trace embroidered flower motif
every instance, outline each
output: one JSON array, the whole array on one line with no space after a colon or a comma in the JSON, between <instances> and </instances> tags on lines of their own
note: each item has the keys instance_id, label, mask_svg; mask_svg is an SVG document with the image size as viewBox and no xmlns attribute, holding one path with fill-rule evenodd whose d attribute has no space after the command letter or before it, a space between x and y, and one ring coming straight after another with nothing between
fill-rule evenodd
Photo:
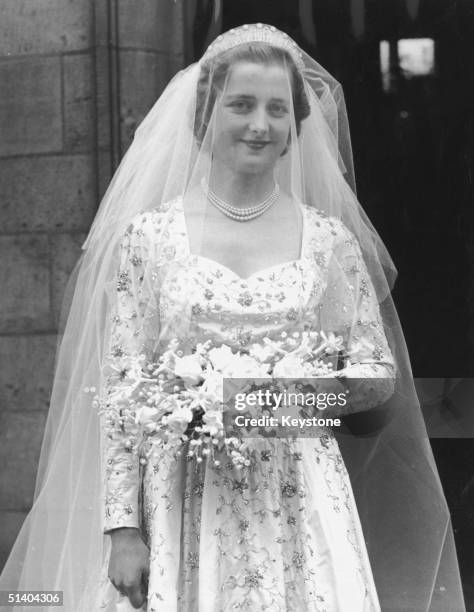
<instances>
[{"instance_id":1,"label":"embroidered flower motif","mask_svg":"<svg viewBox=\"0 0 474 612\"><path fill-rule=\"evenodd\" d=\"M250 526L250 522L247 520L241 520L239 524L239 528L241 532L244 532L248 530Z\"/></svg>"},{"instance_id":2,"label":"embroidered flower motif","mask_svg":"<svg viewBox=\"0 0 474 612\"><path fill-rule=\"evenodd\" d=\"M298 314L295 308L290 308L287 313L286 318L291 321L296 320L298 316Z\"/></svg>"},{"instance_id":3,"label":"embroidered flower motif","mask_svg":"<svg viewBox=\"0 0 474 612\"><path fill-rule=\"evenodd\" d=\"M240 492L242 494L248 487L249 486L247 482L243 479L239 480L235 479L232 482L232 490L236 490Z\"/></svg>"},{"instance_id":4,"label":"embroidered flower motif","mask_svg":"<svg viewBox=\"0 0 474 612\"><path fill-rule=\"evenodd\" d=\"M361 281L359 291L360 289L360 294L364 297L368 297L370 296L370 292L368 287L368 283L366 278L362 278Z\"/></svg>"},{"instance_id":5,"label":"embroidered flower motif","mask_svg":"<svg viewBox=\"0 0 474 612\"><path fill-rule=\"evenodd\" d=\"M272 454L270 450L264 450L260 452L261 460L263 461L270 461Z\"/></svg>"},{"instance_id":6,"label":"embroidered flower motif","mask_svg":"<svg viewBox=\"0 0 474 612\"><path fill-rule=\"evenodd\" d=\"M373 351L372 356L373 354L373 359L380 361L384 358L384 353L381 347L380 346L376 346Z\"/></svg>"},{"instance_id":7,"label":"embroidered flower motif","mask_svg":"<svg viewBox=\"0 0 474 612\"><path fill-rule=\"evenodd\" d=\"M263 579L263 576L257 568L256 570L247 572L244 579L245 585L250 588L256 588L260 587Z\"/></svg>"},{"instance_id":8,"label":"embroidered flower motif","mask_svg":"<svg viewBox=\"0 0 474 612\"><path fill-rule=\"evenodd\" d=\"M190 568L192 570L198 569L199 567L199 554L195 552L188 552L186 563Z\"/></svg>"},{"instance_id":9,"label":"embroidered flower motif","mask_svg":"<svg viewBox=\"0 0 474 612\"><path fill-rule=\"evenodd\" d=\"M202 314L204 312L202 306L201 308L200 304L196 303L197 304L193 304L191 310L193 315L197 316Z\"/></svg>"},{"instance_id":10,"label":"embroidered flower motif","mask_svg":"<svg viewBox=\"0 0 474 612\"><path fill-rule=\"evenodd\" d=\"M238 302L241 306L245 306L247 307L251 305L253 301L253 297L248 291L244 291L246 292L241 293L238 298Z\"/></svg>"},{"instance_id":11,"label":"embroidered flower motif","mask_svg":"<svg viewBox=\"0 0 474 612\"><path fill-rule=\"evenodd\" d=\"M314 260L317 265L321 267L323 267L326 263L326 258L325 254L321 251L315 251L313 254Z\"/></svg>"},{"instance_id":12,"label":"embroidered flower motif","mask_svg":"<svg viewBox=\"0 0 474 612\"><path fill-rule=\"evenodd\" d=\"M304 566L304 555L301 551L297 551L293 554L292 559L292 561L294 565L297 569L302 569Z\"/></svg>"},{"instance_id":13,"label":"embroidered flower motif","mask_svg":"<svg viewBox=\"0 0 474 612\"><path fill-rule=\"evenodd\" d=\"M112 347L111 351L112 357L117 358L119 358L123 356L125 354L121 345L116 345Z\"/></svg>"},{"instance_id":14,"label":"embroidered flower motif","mask_svg":"<svg viewBox=\"0 0 474 612\"><path fill-rule=\"evenodd\" d=\"M117 285L117 291L119 292L128 291L131 283L131 280L128 272L124 271L126 272L120 272L118 276Z\"/></svg>"},{"instance_id":15,"label":"embroidered flower motif","mask_svg":"<svg viewBox=\"0 0 474 612\"><path fill-rule=\"evenodd\" d=\"M281 492L284 497L292 497L297 494L297 489L293 484L288 481L283 482L285 483L281 483Z\"/></svg>"},{"instance_id":16,"label":"embroidered flower motif","mask_svg":"<svg viewBox=\"0 0 474 612\"><path fill-rule=\"evenodd\" d=\"M207 300L211 300L213 298L214 294L210 289L206 289L204 293L204 296Z\"/></svg>"},{"instance_id":17,"label":"embroidered flower motif","mask_svg":"<svg viewBox=\"0 0 474 612\"><path fill-rule=\"evenodd\" d=\"M138 266L142 264L142 259L138 256L135 253L130 259L131 264L134 266Z\"/></svg>"}]
</instances>

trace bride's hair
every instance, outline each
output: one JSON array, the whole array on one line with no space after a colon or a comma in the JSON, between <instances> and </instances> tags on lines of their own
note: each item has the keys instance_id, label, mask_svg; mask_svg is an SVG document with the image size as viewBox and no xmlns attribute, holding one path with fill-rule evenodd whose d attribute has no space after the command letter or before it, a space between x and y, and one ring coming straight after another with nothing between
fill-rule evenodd
<instances>
[{"instance_id":1,"label":"bride's hair","mask_svg":"<svg viewBox=\"0 0 474 612\"><path fill-rule=\"evenodd\" d=\"M306 93L303 78L289 52L281 48L256 42L251 44L239 45L226 51L202 64L197 87L195 120L194 125L194 132L196 139L199 144L203 141L212 113L218 92L222 90L226 78L232 65L238 62L249 62L264 65L279 65L287 68L291 76L292 95L296 129L299 135L302 121L310 115L310 106Z\"/></svg>"}]
</instances>

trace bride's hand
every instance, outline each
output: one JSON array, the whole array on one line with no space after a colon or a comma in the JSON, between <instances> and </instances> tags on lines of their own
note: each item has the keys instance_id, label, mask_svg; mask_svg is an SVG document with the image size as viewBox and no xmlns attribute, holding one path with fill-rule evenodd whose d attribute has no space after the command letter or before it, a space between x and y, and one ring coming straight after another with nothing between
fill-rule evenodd
<instances>
[{"instance_id":1,"label":"bride's hand","mask_svg":"<svg viewBox=\"0 0 474 612\"><path fill-rule=\"evenodd\" d=\"M109 579L120 593L128 596L131 604L134 608L140 608L146 600L149 570L149 549L143 541L138 530L134 528L120 528L111 532L112 546L108 572Z\"/></svg>"}]
</instances>

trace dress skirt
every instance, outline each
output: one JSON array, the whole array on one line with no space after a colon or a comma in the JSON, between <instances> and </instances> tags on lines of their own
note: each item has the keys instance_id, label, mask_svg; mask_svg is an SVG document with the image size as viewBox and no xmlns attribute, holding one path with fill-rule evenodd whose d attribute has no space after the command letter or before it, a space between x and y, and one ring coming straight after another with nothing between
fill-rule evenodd
<instances>
[{"instance_id":1,"label":"dress skirt","mask_svg":"<svg viewBox=\"0 0 474 612\"><path fill-rule=\"evenodd\" d=\"M142 474L142 535L150 549L150 567L147 612L231 612L243 610L254 612L376 612L380 609L361 527L348 475L336 440L329 429L317 437L301 439L260 439L252 441L254 457L258 459L252 468L237 469L223 452L219 458L222 463L216 468L209 460L199 464L187 458L185 450L180 457L172 457L157 446L155 456L144 468ZM110 612L130 612L134 609L104 578L101 609Z\"/></svg>"}]
</instances>

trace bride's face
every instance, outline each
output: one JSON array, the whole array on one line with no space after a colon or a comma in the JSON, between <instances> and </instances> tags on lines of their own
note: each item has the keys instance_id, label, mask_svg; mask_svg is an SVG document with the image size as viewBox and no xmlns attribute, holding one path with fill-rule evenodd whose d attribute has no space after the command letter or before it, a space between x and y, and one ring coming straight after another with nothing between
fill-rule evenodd
<instances>
[{"instance_id":1,"label":"bride's face","mask_svg":"<svg viewBox=\"0 0 474 612\"><path fill-rule=\"evenodd\" d=\"M287 146L290 130L291 94L289 72L281 65L265 65L248 62L239 62L233 65L227 80L224 92L217 102L213 150L214 157L238 173L249 173L256 174L271 170Z\"/></svg>"}]
</instances>

